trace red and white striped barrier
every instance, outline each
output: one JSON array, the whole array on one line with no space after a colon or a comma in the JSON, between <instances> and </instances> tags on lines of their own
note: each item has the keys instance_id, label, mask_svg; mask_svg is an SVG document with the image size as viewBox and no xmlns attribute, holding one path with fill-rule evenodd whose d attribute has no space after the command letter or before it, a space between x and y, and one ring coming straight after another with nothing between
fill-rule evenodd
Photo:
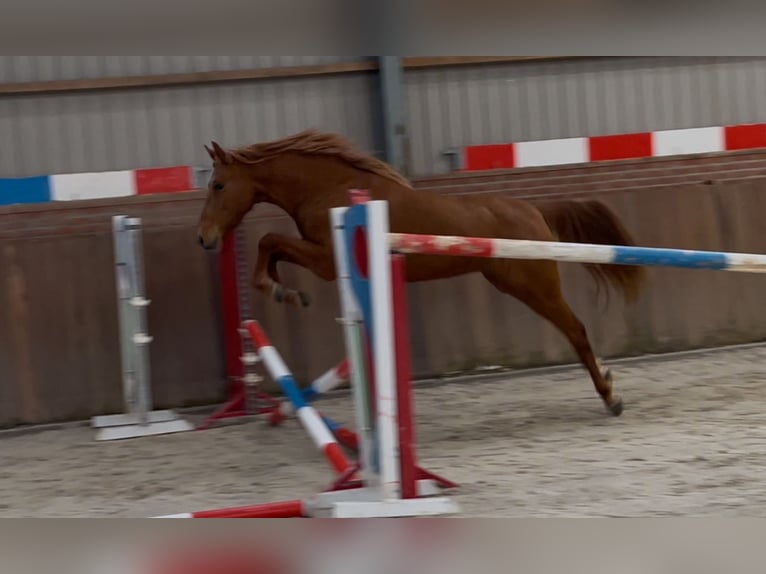
<instances>
[{"instance_id":1,"label":"red and white striped barrier","mask_svg":"<svg viewBox=\"0 0 766 574\"><path fill-rule=\"evenodd\" d=\"M249 333L260 357L272 377L280 386L293 405L296 413L302 424L313 440L316 445L339 474L347 473L353 468L343 452L342 448L324 422L316 409L309 405L279 353L270 341L258 322L253 320L247 320L243 325Z\"/></svg>"},{"instance_id":2,"label":"red and white striped barrier","mask_svg":"<svg viewBox=\"0 0 766 574\"><path fill-rule=\"evenodd\" d=\"M311 402L323 395L337 388L342 384L349 380L349 363L347 359L336 366L330 369L312 382L307 388L303 389L303 394L306 401ZM271 415L270 420L270 425L277 425L287 418L295 414L295 408L289 400L284 400L274 411Z\"/></svg>"}]
</instances>

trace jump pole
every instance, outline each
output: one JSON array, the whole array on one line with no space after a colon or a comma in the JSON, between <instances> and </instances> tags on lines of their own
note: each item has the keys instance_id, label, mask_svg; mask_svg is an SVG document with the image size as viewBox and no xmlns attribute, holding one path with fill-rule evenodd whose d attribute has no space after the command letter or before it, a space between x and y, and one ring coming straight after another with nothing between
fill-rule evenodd
<instances>
[{"instance_id":1,"label":"jump pole","mask_svg":"<svg viewBox=\"0 0 766 574\"><path fill-rule=\"evenodd\" d=\"M308 516L308 511L305 503L301 500L286 501L221 509L176 514L154 517L157 518L272 518L299 518Z\"/></svg>"},{"instance_id":2,"label":"jump pole","mask_svg":"<svg viewBox=\"0 0 766 574\"><path fill-rule=\"evenodd\" d=\"M317 411L309 405L295 381L292 374L258 322L254 320L248 320L243 323L243 327L248 331L259 355L272 377L280 386L295 408L297 416L317 447L321 451L338 474L342 475L352 470L352 465L345 456L341 447Z\"/></svg>"},{"instance_id":3,"label":"jump pole","mask_svg":"<svg viewBox=\"0 0 766 574\"><path fill-rule=\"evenodd\" d=\"M348 381L350 377L349 368L349 361L346 359L340 363L327 371L321 375L302 391L304 399L309 402L313 402L323 395L333 390L342 384ZM285 419L295 414L295 410L292 403L288 400L281 402L271 415L269 422L275 426L279 424Z\"/></svg>"},{"instance_id":4,"label":"jump pole","mask_svg":"<svg viewBox=\"0 0 766 574\"><path fill-rule=\"evenodd\" d=\"M146 310L150 303L145 293L142 234L142 219L119 215L112 217L115 264L115 276L117 293L124 409L124 414L97 416L91 418L91 426L97 429L96 441L106 441L189 431L194 427L171 410L153 410L148 347L153 338L147 333Z\"/></svg>"},{"instance_id":5,"label":"jump pole","mask_svg":"<svg viewBox=\"0 0 766 574\"><path fill-rule=\"evenodd\" d=\"M687 250L667 248L633 247L592 244L469 237L390 233L386 242L392 251L403 254L414 254L538 260L550 260L562 262L666 267L715 270L750 273L766 273L766 255L758 254Z\"/></svg>"}]
</instances>

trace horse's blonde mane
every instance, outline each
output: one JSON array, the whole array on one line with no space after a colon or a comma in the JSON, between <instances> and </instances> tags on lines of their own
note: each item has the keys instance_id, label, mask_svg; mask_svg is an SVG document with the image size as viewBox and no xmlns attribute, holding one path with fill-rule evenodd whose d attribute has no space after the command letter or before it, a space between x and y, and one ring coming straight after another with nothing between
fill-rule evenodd
<instances>
[{"instance_id":1,"label":"horse's blonde mane","mask_svg":"<svg viewBox=\"0 0 766 574\"><path fill-rule=\"evenodd\" d=\"M237 162L248 164L253 164L268 160L279 154L288 152L332 156L336 157L356 168L387 178L406 187L411 187L410 182L390 166L384 162L359 150L348 140L337 134L310 129L275 141L260 143L229 150L228 154Z\"/></svg>"}]
</instances>

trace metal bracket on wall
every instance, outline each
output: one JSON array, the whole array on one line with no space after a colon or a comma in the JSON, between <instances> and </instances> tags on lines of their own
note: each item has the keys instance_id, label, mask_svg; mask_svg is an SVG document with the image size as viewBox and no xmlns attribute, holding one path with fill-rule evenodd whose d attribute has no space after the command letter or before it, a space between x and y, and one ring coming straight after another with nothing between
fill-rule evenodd
<instances>
[{"instance_id":1,"label":"metal bracket on wall","mask_svg":"<svg viewBox=\"0 0 766 574\"><path fill-rule=\"evenodd\" d=\"M464 152L462 148L448 148L441 153L448 159L449 165L450 172L461 171L465 168L465 163Z\"/></svg>"}]
</instances>

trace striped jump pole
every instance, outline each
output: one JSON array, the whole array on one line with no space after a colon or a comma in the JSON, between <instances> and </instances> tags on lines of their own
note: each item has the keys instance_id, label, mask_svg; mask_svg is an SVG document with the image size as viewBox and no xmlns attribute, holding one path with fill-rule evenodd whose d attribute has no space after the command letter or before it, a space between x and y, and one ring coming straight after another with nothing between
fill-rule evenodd
<instances>
[{"instance_id":1,"label":"striped jump pole","mask_svg":"<svg viewBox=\"0 0 766 574\"><path fill-rule=\"evenodd\" d=\"M253 373L245 372L242 378L242 386L245 399L252 401L268 402L268 406L253 409L256 414L270 414L269 421L272 426L278 426L286 417L281 414L282 412L295 413L295 408L289 399L285 401L281 401L257 389L258 382L262 379ZM340 443L353 450L358 449L358 438L355 432L349 429L344 425L320 413L322 420ZM319 383L315 382L315 386L327 385L327 381L337 380L336 372L343 374L345 361L318 379ZM261 360L258 354L252 351L245 352L241 359L246 371ZM241 328L239 332L247 341L251 348L254 344L247 328ZM310 387L302 392L307 402L316 394ZM284 407L289 404L289 411Z\"/></svg>"},{"instance_id":2,"label":"striped jump pole","mask_svg":"<svg viewBox=\"0 0 766 574\"><path fill-rule=\"evenodd\" d=\"M324 415L321 415L323 421L328 428L340 443L350 449L357 451L359 448L359 438L357 433L338 421Z\"/></svg>"},{"instance_id":3,"label":"striped jump pole","mask_svg":"<svg viewBox=\"0 0 766 574\"><path fill-rule=\"evenodd\" d=\"M348 360L344 360L339 364L326 372L318 378L306 389L304 389L304 398L309 401L313 401L319 396L332 390L349 379L349 365Z\"/></svg>"},{"instance_id":4,"label":"striped jump pole","mask_svg":"<svg viewBox=\"0 0 766 574\"><path fill-rule=\"evenodd\" d=\"M352 471L354 467L347 459L341 447L320 415L313 407L309 405L278 351L272 344L258 322L254 320L244 321L243 326L247 329L259 355L273 379L279 384L282 390L292 403L298 417L306 430L327 459L338 474L345 475Z\"/></svg>"},{"instance_id":5,"label":"striped jump pole","mask_svg":"<svg viewBox=\"0 0 766 574\"><path fill-rule=\"evenodd\" d=\"M327 393L349 380L349 361L346 359L317 378L306 388L302 390L304 398L307 402L312 402L318 399L322 395ZM291 401L287 400L280 403L279 407L273 412L270 418L270 422L274 427L287 418L295 414L295 409Z\"/></svg>"},{"instance_id":6,"label":"striped jump pole","mask_svg":"<svg viewBox=\"0 0 766 574\"><path fill-rule=\"evenodd\" d=\"M469 237L388 233L389 248L395 252L405 254L435 255L544 260L578 263L652 266L715 270L752 273L766 273L766 255L758 254L717 252L661 248L616 246L593 244Z\"/></svg>"},{"instance_id":7,"label":"striped jump pole","mask_svg":"<svg viewBox=\"0 0 766 574\"><path fill-rule=\"evenodd\" d=\"M347 381L349 377L349 360L345 360L326 372L301 391L304 399L308 404ZM340 443L349 448L355 450L359 449L359 440L357 434L349 428L327 416L321 415L323 421ZM271 426L278 426L287 418L296 412L293 404L289 399L281 401L274 400L276 404L265 411L270 414L268 421Z\"/></svg>"}]
</instances>

